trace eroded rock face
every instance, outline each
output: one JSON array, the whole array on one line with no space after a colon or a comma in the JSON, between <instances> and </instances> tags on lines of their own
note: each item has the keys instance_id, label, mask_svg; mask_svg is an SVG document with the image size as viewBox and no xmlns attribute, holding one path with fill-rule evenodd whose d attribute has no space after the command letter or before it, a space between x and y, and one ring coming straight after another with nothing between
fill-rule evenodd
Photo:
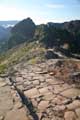
<instances>
[{"instance_id":1,"label":"eroded rock face","mask_svg":"<svg viewBox=\"0 0 80 120\"><path fill-rule=\"evenodd\" d=\"M51 73L54 73L51 75L53 75L57 78L61 80L63 80L69 83L70 84L75 83L76 84L80 84L80 72L79 74L80 68L80 61L72 60L59 60L59 62L58 60L54 66L55 66L55 69L52 69Z\"/></svg>"},{"instance_id":2,"label":"eroded rock face","mask_svg":"<svg viewBox=\"0 0 80 120\"><path fill-rule=\"evenodd\" d=\"M17 71L14 75L15 80L13 80L13 82L12 87L9 83L8 85L11 89L12 98L9 99L13 99L12 106L10 109L10 110L6 115L4 120L8 120L15 114L17 114L18 115L14 117L14 120L22 119L26 120L30 119L31 120L70 120L75 120L80 119L80 89L75 87L75 83L73 81L70 85L65 78L65 82L64 79L58 79L60 74L60 78L64 78L62 76L64 75L62 71L66 71L65 70L66 65L62 64L62 62L57 65L58 66L57 70L58 68L59 75L58 73L53 74L54 70L55 72L55 67L57 60L49 60L48 62L32 65L26 65L16 67ZM70 73L72 74L73 69L72 64L69 63L68 67L67 72L66 74ZM1 88L5 85L3 84L2 83ZM70 68L70 66L72 70L68 71ZM24 111L24 107L26 108ZM50 69L51 66L51 71ZM76 70L77 72L77 67ZM52 67L53 65L53 69ZM2 114L1 115L2 117Z\"/></svg>"}]
</instances>

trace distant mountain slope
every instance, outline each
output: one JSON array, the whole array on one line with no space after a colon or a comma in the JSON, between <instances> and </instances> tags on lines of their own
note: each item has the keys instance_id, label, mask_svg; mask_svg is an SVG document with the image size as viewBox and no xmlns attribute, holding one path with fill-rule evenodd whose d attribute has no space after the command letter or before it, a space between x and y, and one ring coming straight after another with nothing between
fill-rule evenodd
<instances>
[{"instance_id":1,"label":"distant mountain slope","mask_svg":"<svg viewBox=\"0 0 80 120\"><path fill-rule=\"evenodd\" d=\"M8 47L11 48L16 45L20 44L26 41L28 41L33 38L36 26L33 21L29 18L28 18L26 19L25 19L21 21L14 26L11 31L11 36L8 42Z\"/></svg>"},{"instance_id":2,"label":"distant mountain slope","mask_svg":"<svg viewBox=\"0 0 80 120\"><path fill-rule=\"evenodd\" d=\"M0 54L1 54L7 50L8 50L8 44L7 43L9 42L7 42L11 34L11 30L12 28L11 27L7 28L3 28L5 27L0 26Z\"/></svg>"},{"instance_id":3,"label":"distant mountain slope","mask_svg":"<svg viewBox=\"0 0 80 120\"><path fill-rule=\"evenodd\" d=\"M65 48L66 45L67 47L66 49L70 50L72 52L76 53L80 53L80 20L74 20L76 21L72 21L63 23L49 23L46 25L41 25L37 26L37 28L35 34L35 38L39 40L39 42L41 42L46 46L44 47L50 48L54 48L52 47L59 48Z\"/></svg>"},{"instance_id":4,"label":"distant mountain slope","mask_svg":"<svg viewBox=\"0 0 80 120\"><path fill-rule=\"evenodd\" d=\"M45 48L56 48L56 49L58 48L65 49L73 53L78 53L79 55L80 51L80 20L78 20L62 23L54 23L50 22L44 25L44 24L39 25L35 25L35 24L32 20L31 18L26 18L28 19L25 19L16 24L11 30L11 34L9 39L7 43L8 50L9 49L10 49L20 44L23 44L25 42L37 41L45 46ZM7 33L9 30L10 29L7 29ZM5 45L6 47L6 44Z\"/></svg>"},{"instance_id":5,"label":"distant mountain slope","mask_svg":"<svg viewBox=\"0 0 80 120\"><path fill-rule=\"evenodd\" d=\"M69 49L72 52L77 53L75 52L80 53L80 20L70 21L71 22L58 23L54 23L50 22L45 25L44 24L40 25L37 26L30 18L26 18L28 19L25 19L21 21L13 27L11 31L12 31L12 34L8 42L9 49L19 44L23 43L27 41L30 41L31 38L34 42L35 39L35 41L37 40L45 45L45 47L50 48L54 47L58 48L60 47L64 48L66 45L68 50Z\"/></svg>"},{"instance_id":6,"label":"distant mountain slope","mask_svg":"<svg viewBox=\"0 0 80 120\"><path fill-rule=\"evenodd\" d=\"M4 28L1 26L0 27L0 41L4 39L8 38L9 34L10 31L8 29Z\"/></svg>"},{"instance_id":7,"label":"distant mountain slope","mask_svg":"<svg viewBox=\"0 0 80 120\"><path fill-rule=\"evenodd\" d=\"M75 33L76 30L80 30L80 20L75 20L73 21L61 23L57 23L49 22L47 24L50 28L50 26L54 26L55 28L59 28L62 29L60 28L66 29L72 32L73 30Z\"/></svg>"},{"instance_id":8,"label":"distant mountain slope","mask_svg":"<svg viewBox=\"0 0 80 120\"><path fill-rule=\"evenodd\" d=\"M25 19L16 24L12 29L12 33L16 33L21 34L27 37L33 37L35 28L35 24L32 20L31 18L26 18L28 19Z\"/></svg>"}]
</instances>

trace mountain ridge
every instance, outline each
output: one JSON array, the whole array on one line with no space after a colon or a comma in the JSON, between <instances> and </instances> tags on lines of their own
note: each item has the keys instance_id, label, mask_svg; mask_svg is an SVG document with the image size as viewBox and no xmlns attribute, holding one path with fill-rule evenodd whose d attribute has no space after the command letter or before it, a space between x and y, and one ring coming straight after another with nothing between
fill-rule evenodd
<instances>
[{"instance_id":1,"label":"mountain ridge","mask_svg":"<svg viewBox=\"0 0 80 120\"><path fill-rule=\"evenodd\" d=\"M67 23L67 28L61 25L65 24L66 26L66 23L61 24L57 24L51 23L50 25L48 24L35 25L35 23L30 19L32 18L27 18L29 19L23 19L25 20L21 21L14 26L11 31L11 36L7 42L4 46L5 49L6 47L4 54L3 53L0 57L0 59L1 65L0 63L1 72L6 68L10 67L8 66L14 66L12 65L18 64L22 62L26 62L32 64L32 63L36 63L44 61L48 59L67 59L76 58L80 59L80 45L79 47L80 39L80 28L79 30L80 20L78 24L76 21ZM72 29L71 31L71 27L75 29ZM28 33L30 33L29 35L28 37ZM55 25L56 27L53 26ZM25 24L26 23L28 24Z\"/></svg>"}]
</instances>

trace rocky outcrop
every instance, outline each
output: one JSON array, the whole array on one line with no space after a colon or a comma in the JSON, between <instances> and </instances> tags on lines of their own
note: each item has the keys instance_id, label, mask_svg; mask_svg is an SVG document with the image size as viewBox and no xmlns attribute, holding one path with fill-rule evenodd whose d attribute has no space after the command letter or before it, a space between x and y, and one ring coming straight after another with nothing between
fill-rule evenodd
<instances>
[{"instance_id":1,"label":"rocky outcrop","mask_svg":"<svg viewBox=\"0 0 80 120\"><path fill-rule=\"evenodd\" d=\"M45 58L48 59L56 59L60 57L52 51L51 50L47 50L45 54Z\"/></svg>"}]
</instances>

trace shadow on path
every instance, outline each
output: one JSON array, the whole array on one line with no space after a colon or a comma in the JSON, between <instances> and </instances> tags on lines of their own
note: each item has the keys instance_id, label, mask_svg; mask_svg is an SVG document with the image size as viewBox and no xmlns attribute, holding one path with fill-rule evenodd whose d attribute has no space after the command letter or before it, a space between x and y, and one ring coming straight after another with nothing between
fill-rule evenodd
<instances>
[{"instance_id":1,"label":"shadow on path","mask_svg":"<svg viewBox=\"0 0 80 120\"><path fill-rule=\"evenodd\" d=\"M15 86L17 85L14 85L14 82L11 78L11 76L9 79L12 84L15 88L15 89L18 93L22 101L22 102L26 107L29 111L31 116L33 117L33 120L39 120L39 119L38 115L37 115L33 105L31 101L24 95L23 91L22 91Z\"/></svg>"}]
</instances>

